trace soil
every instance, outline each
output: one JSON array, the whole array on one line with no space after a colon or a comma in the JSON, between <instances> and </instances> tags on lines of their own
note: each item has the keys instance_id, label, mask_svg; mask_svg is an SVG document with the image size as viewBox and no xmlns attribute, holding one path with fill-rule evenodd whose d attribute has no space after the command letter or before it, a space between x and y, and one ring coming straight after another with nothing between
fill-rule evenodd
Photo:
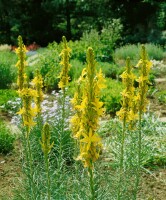
<instances>
[{"instance_id":1,"label":"soil","mask_svg":"<svg viewBox=\"0 0 166 200\"><path fill-rule=\"evenodd\" d=\"M12 153L5 155L0 154L0 189L1 187L0 194L0 199L3 200L8 200L12 198L14 193L14 190L19 187L19 180L21 177L21 165L19 149L19 142L18 139L15 143L15 148Z\"/></svg>"},{"instance_id":2,"label":"soil","mask_svg":"<svg viewBox=\"0 0 166 200\"><path fill-rule=\"evenodd\" d=\"M142 182L140 194L141 197L137 199L140 200L165 200L166 198L166 169L162 168L159 168L154 171L150 171L150 173L144 173L142 177Z\"/></svg>"}]
</instances>

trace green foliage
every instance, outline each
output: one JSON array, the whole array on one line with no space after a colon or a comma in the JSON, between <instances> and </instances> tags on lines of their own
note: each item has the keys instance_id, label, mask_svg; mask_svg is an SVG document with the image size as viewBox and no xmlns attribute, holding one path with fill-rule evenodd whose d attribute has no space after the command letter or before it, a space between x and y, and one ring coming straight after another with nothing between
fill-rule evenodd
<instances>
[{"instance_id":1,"label":"green foliage","mask_svg":"<svg viewBox=\"0 0 166 200\"><path fill-rule=\"evenodd\" d=\"M123 87L122 83L116 80L110 79L111 78L106 78L106 88L102 90L101 96L101 100L104 104L105 110L106 108L106 113L114 116L119 109L120 109L121 105L121 96L120 92L122 92L123 88ZM69 85L69 87L67 93L70 97L73 97L75 92L75 85L78 83L74 81L72 81Z\"/></svg>"},{"instance_id":2,"label":"green foliage","mask_svg":"<svg viewBox=\"0 0 166 200\"><path fill-rule=\"evenodd\" d=\"M115 50L114 55L114 59L117 64L122 64L120 63L128 58L126 57L130 57L130 58L136 66L138 59L139 61L140 56L140 52L141 46L140 44L134 45L134 44L132 45L126 45L119 48ZM145 44L145 47L147 51L149 58L149 59L162 60L163 58L163 50L161 46L153 44ZM123 62L122 63L124 64Z\"/></svg>"},{"instance_id":3,"label":"green foliage","mask_svg":"<svg viewBox=\"0 0 166 200\"><path fill-rule=\"evenodd\" d=\"M14 143L15 137L14 134L13 136L10 130L5 123L5 122L0 120L0 153L6 154L12 151L14 147Z\"/></svg>"},{"instance_id":4,"label":"green foliage","mask_svg":"<svg viewBox=\"0 0 166 200\"><path fill-rule=\"evenodd\" d=\"M152 73L149 74L149 79L150 85L153 85L154 87L155 83L155 78L156 78L154 74Z\"/></svg>"},{"instance_id":5,"label":"green foliage","mask_svg":"<svg viewBox=\"0 0 166 200\"><path fill-rule=\"evenodd\" d=\"M106 84L107 88L105 89L103 89L101 97L101 101L104 102L104 106L106 109L106 113L111 115L115 115L116 111L118 111L120 109L121 105L121 96L120 92L122 92L123 88L123 87L122 83L115 80L110 79L106 79Z\"/></svg>"},{"instance_id":6,"label":"green foliage","mask_svg":"<svg viewBox=\"0 0 166 200\"><path fill-rule=\"evenodd\" d=\"M106 23L105 24L102 30L101 29L101 34L100 39L101 37L101 42L103 45L102 51L104 56L108 57L103 60L109 60L109 58L113 58L112 57L111 53L112 54L114 49L116 46L117 41L121 40L121 35L123 27L123 26L120 19L111 19L113 20Z\"/></svg>"},{"instance_id":7,"label":"green foliage","mask_svg":"<svg viewBox=\"0 0 166 200\"><path fill-rule=\"evenodd\" d=\"M80 77L82 70L85 66L84 67L83 63L78 60L75 59L70 61L71 67L69 73L70 81L72 81L76 80Z\"/></svg>"},{"instance_id":8,"label":"green foliage","mask_svg":"<svg viewBox=\"0 0 166 200\"><path fill-rule=\"evenodd\" d=\"M39 57L40 61L38 63L38 67L39 65L40 72L44 80L44 85L48 90L53 89L58 89L58 84L59 80L58 77L60 70L59 59L58 44L54 42L54 43L48 45L48 49L47 49L42 53L41 53Z\"/></svg>"},{"instance_id":9,"label":"green foliage","mask_svg":"<svg viewBox=\"0 0 166 200\"><path fill-rule=\"evenodd\" d=\"M11 100L11 101L16 97L18 97L18 95L16 91L17 90L7 89L0 89L0 98L1 96L0 101L0 106L4 104L8 101Z\"/></svg>"},{"instance_id":10,"label":"green foliage","mask_svg":"<svg viewBox=\"0 0 166 200\"><path fill-rule=\"evenodd\" d=\"M117 79L122 72L123 72L123 68L116 65L116 64L105 62L98 62L97 65L97 67L102 69L102 71L105 76L105 77L115 79Z\"/></svg>"},{"instance_id":11,"label":"green foliage","mask_svg":"<svg viewBox=\"0 0 166 200\"><path fill-rule=\"evenodd\" d=\"M16 82L16 72L17 70L15 66L14 65L16 62L16 55L12 52L6 51L2 51L0 54L0 88L3 89L8 88L15 80Z\"/></svg>"},{"instance_id":12,"label":"green foliage","mask_svg":"<svg viewBox=\"0 0 166 200\"><path fill-rule=\"evenodd\" d=\"M166 104L166 90L162 90L164 91L160 91L156 93L156 96L160 103Z\"/></svg>"},{"instance_id":13,"label":"green foliage","mask_svg":"<svg viewBox=\"0 0 166 200\"><path fill-rule=\"evenodd\" d=\"M122 26L119 19L114 19L108 23L104 23L106 24L102 27L101 33L99 33L96 29L92 29L89 31L85 31L80 39L80 41L74 41L76 42L71 41L70 40L69 45L73 51L72 52L72 57L70 58L81 60L79 61L85 62L86 60L86 50L88 47L92 47L94 51L96 60L99 61L110 61L112 60L112 56L113 50L116 46L117 41L122 38L121 37Z\"/></svg>"}]
</instances>

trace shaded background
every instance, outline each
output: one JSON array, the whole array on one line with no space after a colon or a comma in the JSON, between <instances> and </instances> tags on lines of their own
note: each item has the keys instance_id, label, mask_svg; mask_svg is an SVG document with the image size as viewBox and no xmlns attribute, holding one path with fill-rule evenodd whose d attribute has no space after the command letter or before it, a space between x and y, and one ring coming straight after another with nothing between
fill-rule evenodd
<instances>
[{"instance_id":1,"label":"shaded background","mask_svg":"<svg viewBox=\"0 0 166 200\"><path fill-rule=\"evenodd\" d=\"M75 40L80 38L85 31L90 31L91 29L95 29L100 32L105 24L110 22L114 19L120 19L120 21L123 26L122 38L120 42L121 44L142 42L140 43L151 42L164 45L166 41L166 1L154 0L113 0L8 0L10 1L0 0L0 44L9 44L16 45L18 34L22 35L23 39L27 45L35 42L41 46L45 46L50 42L54 41L59 42L63 34L64 35L69 39Z\"/></svg>"}]
</instances>

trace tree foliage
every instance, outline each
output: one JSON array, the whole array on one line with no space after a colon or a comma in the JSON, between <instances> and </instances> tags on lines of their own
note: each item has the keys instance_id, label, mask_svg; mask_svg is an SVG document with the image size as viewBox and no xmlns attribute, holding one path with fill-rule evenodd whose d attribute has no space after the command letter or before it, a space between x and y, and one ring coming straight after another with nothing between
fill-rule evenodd
<instances>
[{"instance_id":1,"label":"tree foliage","mask_svg":"<svg viewBox=\"0 0 166 200\"><path fill-rule=\"evenodd\" d=\"M9 0L11 1L0 0L0 44L7 43L14 44L19 34L21 34L26 44L35 42L43 46L47 45L50 42L55 41L60 42L62 35L66 35L67 39L79 39L85 31L90 31L91 29L95 29L100 32L103 28L104 24L108 23L114 19L120 19L124 27L123 36L124 42L150 42L154 40L154 42L163 43L165 40L161 40L163 31L166 29L166 5L165 1L145 0L138 0L134 1L130 0L94 0L96 1L88 0Z\"/></svg>"}]
</instances>

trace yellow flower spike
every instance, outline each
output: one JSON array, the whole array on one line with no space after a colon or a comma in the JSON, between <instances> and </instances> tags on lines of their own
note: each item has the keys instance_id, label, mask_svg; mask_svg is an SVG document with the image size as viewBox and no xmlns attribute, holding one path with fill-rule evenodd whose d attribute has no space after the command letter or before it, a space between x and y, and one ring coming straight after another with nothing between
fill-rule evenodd
<instances>
[{"instance_id":1,"label":"yellow flower spike","mask_svg":"<svg viewBox=\"0 0 166 200\"><path fill-rule=\"evenodd\" d=\"M71 66L69 62L71 50L68 46L67 43L65 36L62 37L64 47L61 53L60 52L61 60L60 65L62 66L62 70L59 76L60 80L58 86L60 87L58 88L64 89L65 89L65 88L68 84L70 77L68 76L68 72L70 68L70 66Z\"/></svg>"},{"instance_id":2,"label":"yellow flower spike","mask_svg":"<svg viewBox=\"0 0 166 200\"><path fill-rule=\"evenodd\" d=\"M23 89L24 82L24 78L25 68L27 64L25 60L26 58L26 53L27 51L25 45L23 44L22 37L20 36L18 36L18 47L15 51L18 57L18 63L17 61L16 66L18 69L18 75L17 84L20 91Z\"/></svg>"},{"instance_id":3,"label":"yellow flower spike","mask_svg":"<svg viewBox=\"0 0 166 200\"><path fill-rule=\"evenodd\" d=\"M94 58L93 48L88 48L87 55L87 63L86 68L83 69L79 82L80 86L79 90L75 93L74 98L72 101L73 109L76 113L71 120L71 126L73 133L75 139L79 142L80 146L80 154L77 158L82 161L85 167L92 168L93 164L99 157L99 153L101 148L102 148L101 139L96 132L99 126L99 117L103 115L104 109L102 108L103 104L100 100L100 90L105 87L105 81L101 69L97 74L96 67L96 62ZM78 94L82 95L78 97Z\"/></svg>"},{"instance_id":4,"label":"yellow flower spike","mask_svg":"<svg viewBox=\"0 0 166 200\"><path fill-rule=\"evenodd\" d=\"M34 116L35 118L36 113L36 109L32 107L32 100L36 95L35 91L29 88L26 88L22 89L22 90L20 94L21 99L22 97L23 106L18 113L18 114L22 115L23 119L23 123L26 128L27 126L28 132L29 133L31 128L32 127L36 124L35 123L33 120Z\"/></svg>"},{"instance_id":5,"label":"yellow flower spike","mask_svg":"<svg viewBox=\"0 0 166 200\"><path fill-rule=\"evenodd\" d=\"M133 85L136 77L132 72L132 68L130 64L130 58L127 58L126 63L126 70L123 72L121 76L123 84L125 85L125 89L121 92L122 98L122 108L116 113L118 117L119 115L120 120L130 121L135 120L136 115L131 115L131 110L132 108L134 95L135 89Z\"/></svg>"},{"instance_id":6,"label":"yellow flower spike","mask_svg":"<svg viewBox=\"0 0 166 200\"><path fill-rule=\"evenodd\" d=\"M51 145L50 142L51 137L50 132L50 127L48 123L45 123L42 130L42 140L40 142L42 150L44 154L44 155L48 155L50 152L54 144L54 141Z\"/></svg>"},{"instance_id":7,"label":"yellow flower spike","mask_svg":"<svg viewBox=\"0 0 166 200\"><path fill-rule=\"evenodd\" d=\"M148 101L146 97L148 89L148 85L149 81L148 78L151 66L152 66L152 64L148 59L147 53L144 45L142 45L141 54L141 58L137 65L138 65L140 72L140 76L137 80L138 83L139 81L139 86L138 97L139 101L138 102L139 106L139 110L142 112L145 112L146 110L146 108Z\"/></svg>"},{"instance_id":8,"label":"yellow flower spike","mask_svg":"<svg viewBox=\"0 0 166 200\"><path fill-rule=\"evenodd\" d=\"M118 199L120 199L121 192L121 186L122 176L124 168L124 151L125 147L126 131L127 126L126 125L127 122L130 122L130 124L136 119L137 115L135 115L132 111L133 105L133 100L135 96L135 94L134 81L136 77L135 76L132 72L132 67L130 63L130 58L127 58L126 63L126 69L122 74L121 76L122 80L123 85L124 83L125 89L121 92L122 98L122 106L120 110L116 113L119 118L122 122L121 142L120 156L119 171L119 178L118 195ZM137 105L134 106L137 108Z\"/></svg>"},{"instance_id":9,"label":"yellow flower spike","mask_svg":"<svg viewBox=\"0 0 166 200\"><path fill-rule=\"evenodd\" d=\"M43 80L41 74L40 75L39 70L36 71L36 76L32 81L32 85L33 83L36 90L36 95L37 93L35 100L36 105L37 109L37 113L40 114L41 112L41 103L43 100L43 94L42 90L43 86Z\"/></svg>"},{"instance_id":10,"label":"yellow flower spike","mask_svg":"<svg viewBox=\"0 0 166 200\"><path fill-rule=\"evenodd\" d=\"M28 84L26 80L25 78L23 88L21 91L19 89L19 96L21 97L22 101L22 107L18 113L16 113L22 115L23 123L23 124L27 129L26 137L28 137L31 129L36 123L33 120L33 119L36 115L36 109L32 107L32 101L37 95L36 91L30 88L28 88Z\"/></svg>"},{"instance_id":11,"label":"yellow flower spike","mask_svg":"<svg viewBox=\"0 0 166 200\"><path fill-rule=\"evenodd\" d=\"M147 53L144 45L142 45L141 50L141 58L139 62L138 63L138 67L140 72L140 76L137 81L138 81L139 85L137 97L138 103L138 115L139 121L138 132L139 130L138 137L138 145L137 143L138 149L138 164L136 173L135 190L136 191L135 194L134 199L138 198L137 197L137 193L140 180L141 173L142 157L142 115L146 110L146 109L148 102L146 95L147 95L148 87L149 80L148 79L149 74L152 64L148 59Z\"/></svg>"}]
</instances>

